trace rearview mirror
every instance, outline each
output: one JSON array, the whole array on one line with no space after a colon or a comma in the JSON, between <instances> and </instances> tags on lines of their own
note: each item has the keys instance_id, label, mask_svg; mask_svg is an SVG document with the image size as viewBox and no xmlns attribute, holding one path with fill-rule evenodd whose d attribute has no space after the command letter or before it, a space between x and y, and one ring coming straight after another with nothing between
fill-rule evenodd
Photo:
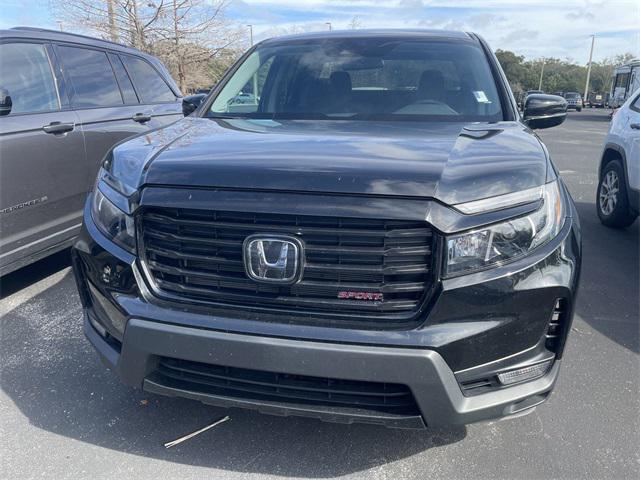
<instances>
[{"instance_id":1,"label":"rearview mirror","mask_svg":"<svg viewBox=\"0 0 640 480\"><path fill-rule=\"evenodd\" d=\"M200 105L206 97L206 94L196 94L184 97L182 101L182 107L183 115L187 116L194 112Z\"/></svg>"},{"instance_id":2,"label":"rearview mirror","mask_svg":"<svg viewBox=\"0 0 640 480\"><path fill-rule=\"evenodd\" d=\"M0 116L4 116L8 115L11 111L12 107L12 100L7 89L3 88L0 88Z\"/></svg>"},{"instance_id":3,"label":"rearview mirror","mask_svg":"<svg viewBox=\"0 0 640 480\"><path fill-rule=\"evenodd\" d=\"M556 95L538 94L531 94L526 97L523 112L523 120L531 129L541 129L553 127L563 123L567 115L567 103L564 98Z\"/></svg>"}]
</instances>

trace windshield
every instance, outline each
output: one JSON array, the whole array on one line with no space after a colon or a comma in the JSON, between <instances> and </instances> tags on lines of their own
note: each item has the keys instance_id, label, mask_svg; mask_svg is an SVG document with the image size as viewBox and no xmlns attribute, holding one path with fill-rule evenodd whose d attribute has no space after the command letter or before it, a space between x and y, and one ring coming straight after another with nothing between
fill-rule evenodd
<instances>
[{"instance_id":1,"label":"windshield","mask_svg":"<svg viewBox=\"0 0 640 480\"><path fill-rule=\"evenodd\" d=\"M579 98L580 96L580 94L578 93L567 93L565 96L565 98Z\"/></svg>"},{"instance_id":2,"label":"windshield","mask_svg":"<svg viewBox=\"0 0 640 480\"><path fill-rule=\"evenodd\" d=\"M479 45L471 42L413 39L383 38L319 39L260 46L246 58L217 95L207 113L207 117L397 120L482 121L498 121L503 119L501 104L487 59Z\"/></svg>"}]
</instances>

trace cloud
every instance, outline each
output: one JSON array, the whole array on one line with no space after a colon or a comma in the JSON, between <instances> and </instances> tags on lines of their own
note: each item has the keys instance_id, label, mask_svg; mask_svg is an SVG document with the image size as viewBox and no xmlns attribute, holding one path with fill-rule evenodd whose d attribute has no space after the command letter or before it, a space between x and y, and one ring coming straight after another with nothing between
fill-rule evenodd
<instances>
[{"instance_id":1,"label":"cloud","mask_svg":"<svg viewBox=\"0 0 640 480\"><path fill-rule=\"evenodd\" d=\"M455 0L242 0L249 8L243 9L246 23L253 23L257 38L266 38L276 27L288 31L294 28L299 30L326 29L325 22L331 22L334 29L347 28L352 18L356 15L364 28L429 28L474 31L483 36L493 48L511 50L531 58L542 57L575 58L580 64L587 61L591 34L596 34L594 59L598 60L628 51L640 57L640 0L611 0L607 1L575 0Z\"/></svg>"},{"instance_id":2,"label":"cloud","mask_svg":"<svg viewBox=\"0 0 640 480\"><path fill-rule=\"evenodd\" d=\"M494 49L512 50L529 58L543 57L572 58L583 64L587 62L591 35L596 34L594 59L598 60L628 51L640 58L640 0L367 0L230 0L229 17L240 25L252 24L255 39L259 40L285 32L323 30L327 28L326 22L331 22L334 29L348 28L352 19L357 16L362 28L428 28L473 31L483 36ZM0 28L8 28L17 25L28 25L58 29L55 19L44 5L49 5L48 0L5 0L0 18Z\"/></svg>"},{"instance_id":3,"label":"cloud","mask_svg":"<svg viewBox=\"0 0 640 480\"><path fill-rule=\"evenodd\" d=\"M518 29L512 31L503 37L500 41L501 45L502 44L516 45L533 41L539 36L539 32L537 31L526 29Z\"/></svg>"},{"instance_id":4,"label":"cloud","mask_svg":"<svg viewBox=\"0 0 640 480\"><path fill-rule=\"evenodd\" d=\"M574 20L585 19L591 20L595 19L595 14L589 11L571 11L566 14L565 17L570 20Z\"/></svg>"}]
</instances>

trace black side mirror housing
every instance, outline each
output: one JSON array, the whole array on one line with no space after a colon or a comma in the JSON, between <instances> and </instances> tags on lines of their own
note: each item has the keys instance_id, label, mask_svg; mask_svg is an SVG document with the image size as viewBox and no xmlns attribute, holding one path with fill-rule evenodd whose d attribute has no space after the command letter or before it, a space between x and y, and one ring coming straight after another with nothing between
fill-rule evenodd
<instances>
[{"instance_id":1,"label":"black side mirror housing","mask_svg":"<svg viewBox=\"0 0 640 480\"><path fill-rule=\"evenodd\" d=\"M553 127L562 124L567 116L567 103L564 98L556 95L538 94L531 94L526 97L523 110L523 120L531 129L541 129Z\"/></svg>"},{"instance_id":2,"label":"black side mirror housing","mask_svg":"<svg viewBox=\"0 0 640 480\"><path fill-rule=\"evenodd\" d=\"M200 94L196 94L187 96L183 98L182 103L182 109L184 116L187 116L194 112L200 105L203 102L207 95L202 93Z\"/></svg>"},{"instance_id":3,"label":"black side mirror housing","mask_svg":"<svg viewBox=\"0 0 640 480\"><path fill-rule=\"evenodd\" d=\"M12 107L12 100L7 89L3 88L0 88L0 116L5 116L10 114Z\"/></svg>"}]
</instances>

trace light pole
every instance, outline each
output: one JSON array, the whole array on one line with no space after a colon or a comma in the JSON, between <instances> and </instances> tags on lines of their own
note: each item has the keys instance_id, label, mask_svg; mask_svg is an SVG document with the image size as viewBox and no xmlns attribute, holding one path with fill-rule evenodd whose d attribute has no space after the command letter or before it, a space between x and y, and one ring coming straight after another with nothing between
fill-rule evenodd
<instances>
[{"instance_id":1,"label":"light pole","mask_svg":"<svg viewBox=\"0 0 640 480\"><path fill-rule=\"evenodd\" d=\"M245 25L249 28L250 38L250 45L253 46L253 29L251 24L247 24L249 25Z\"/></svg>"},{"instance_id":2,"label":"light pole","mask_svg":"<svg viewBox=\"0 0 640 480\"><path fill-rule=\"evenodd\" d=\"M592 58L594 46L595 39L595 35L591 35L592 40L588 65L588 66L585 89L583 99L583 103L588 100L587 99L589 86L591 69L592 63Z\"/></svg>"},{"instance_id":3,"label":"light pole","mask_svg":"<svg viewBox=\"0 0 640 480\"><path fill-rule=\"evenodd\" d=\"M325 22L326 25L328 25L328 30L331 31L332 31L332 23L330 22Z\"/></svg>"},{"instance_id":4,"label":"light pole","mask_svg":"<svg viewBox=\"0 0 640 480\"><path fill-rule=\"evenodd\" d=\"M116 0L107 0L108 19L109 27L110 39L114 42L118 42L119 38L116 26L116 18L114 2ZM154 4L152 8L157 8Z\"/></svg>"},{"instance_id":5,"label":"light pole","mask_svg":"<svg viewBox=\"0 0 640 480\"><path fill-rule=\"evenodd\" d=\"M258 84L257 69L256 71L253 75L253 83L252 81L253 87L253 91L254 101L257 106L258 102ZM249 28L250 38L250 45L253 46L253 28L252 24L248 24L247 27Z\"/></svg>"},{"instance_id":6,"label":"light pole","mask_svg":"<svg viewBox=\"0 0 640 480\"><path fill-rule=\"evenodd\" d=\"M545 63L545 59L543 56L542 60L542 64L539 81L538 90L542 91L542 86L543 78Z\"/></svg>"}]
</instances>

